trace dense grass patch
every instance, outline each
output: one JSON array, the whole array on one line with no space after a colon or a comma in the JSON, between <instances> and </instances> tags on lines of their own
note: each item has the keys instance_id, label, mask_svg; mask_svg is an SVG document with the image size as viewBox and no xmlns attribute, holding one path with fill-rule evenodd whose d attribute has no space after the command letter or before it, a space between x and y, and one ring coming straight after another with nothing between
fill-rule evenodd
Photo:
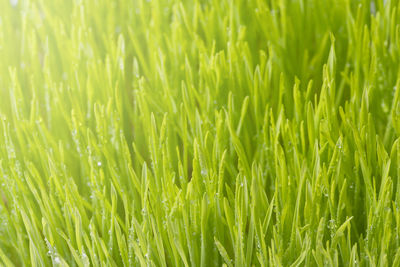
<instances>
[{"instance_id":1,"label":"dense grass patch","mask_svg":"<svg viewBox=\"0 0 400 267\"><path fill-rule=\"evenodd\" d=\"M6 266L350 266L400 266L400 2L396 0L214 0L200 1L164 0L70 0L0 0L0 261Z\"/></svg>"}]
</instances>

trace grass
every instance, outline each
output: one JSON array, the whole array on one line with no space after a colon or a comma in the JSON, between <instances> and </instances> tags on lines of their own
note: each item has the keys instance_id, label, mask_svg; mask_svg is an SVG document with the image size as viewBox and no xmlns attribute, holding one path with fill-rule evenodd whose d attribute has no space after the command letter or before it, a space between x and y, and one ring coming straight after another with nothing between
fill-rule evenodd
<instances>
[{"instance_id":1,"label":"grass","mask_svg":"<svg viewBox=\"0 0 400 267\"><path fill-rule=\"evenodd\" d=\"M205 1L155 0L115 1L83 0L1 0L0 7L0 260L4 266L326 266L400 266L400 2L395 0L268 0L209 0Z\"/></svg>"}]
</instances>

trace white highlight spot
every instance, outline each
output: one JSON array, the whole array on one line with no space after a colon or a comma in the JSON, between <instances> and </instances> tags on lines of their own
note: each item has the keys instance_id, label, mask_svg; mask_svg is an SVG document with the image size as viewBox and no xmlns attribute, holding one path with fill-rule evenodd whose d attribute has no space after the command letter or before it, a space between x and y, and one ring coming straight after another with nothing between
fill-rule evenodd
<instances>
[{"instance_id":1,"label":"white highlight spot","mask_svg":"<svg viewBox=\"0 0 400 267\"><path fill-rule=\"evenodd\" d=\"M59 257L55 257L54 259L54 263L57 264L61 264L61 261Z\"/></svg>"}]
</instances>

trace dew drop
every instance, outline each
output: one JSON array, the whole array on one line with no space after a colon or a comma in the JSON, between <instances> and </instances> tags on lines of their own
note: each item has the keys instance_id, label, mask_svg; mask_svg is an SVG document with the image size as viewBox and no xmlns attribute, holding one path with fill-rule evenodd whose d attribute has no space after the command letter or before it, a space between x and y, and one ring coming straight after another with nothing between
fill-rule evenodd
<instances>
[{"instance_id":1,"label":"dew drop","mask_svg":"<svg viewBox=\"0 0 400 267\"><path fill-rule=\"evenodd\" d=\"M61 261L59 257L58 256L54 258L54 263L57 264L61 264Z\"/></svg>"}]
</instances>

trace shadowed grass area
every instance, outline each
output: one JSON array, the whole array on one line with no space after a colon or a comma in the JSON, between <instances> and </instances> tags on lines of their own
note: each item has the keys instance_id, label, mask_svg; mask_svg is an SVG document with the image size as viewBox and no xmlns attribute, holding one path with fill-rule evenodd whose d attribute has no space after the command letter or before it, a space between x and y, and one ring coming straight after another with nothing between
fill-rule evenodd
<instances>
[{"instance_id":1,"label":"shadowed grass area","mask_svg":"<svg viewBox=\"0 0 400 267\"><path fill-rule=\"evenodd\" d=\"M103 0L0 0L0 264L7 266L351 266L400 266L400 35L400 2L395 0L206 0L202 1L162 0L107 1Z\"/></svg>"}]
</instances>

